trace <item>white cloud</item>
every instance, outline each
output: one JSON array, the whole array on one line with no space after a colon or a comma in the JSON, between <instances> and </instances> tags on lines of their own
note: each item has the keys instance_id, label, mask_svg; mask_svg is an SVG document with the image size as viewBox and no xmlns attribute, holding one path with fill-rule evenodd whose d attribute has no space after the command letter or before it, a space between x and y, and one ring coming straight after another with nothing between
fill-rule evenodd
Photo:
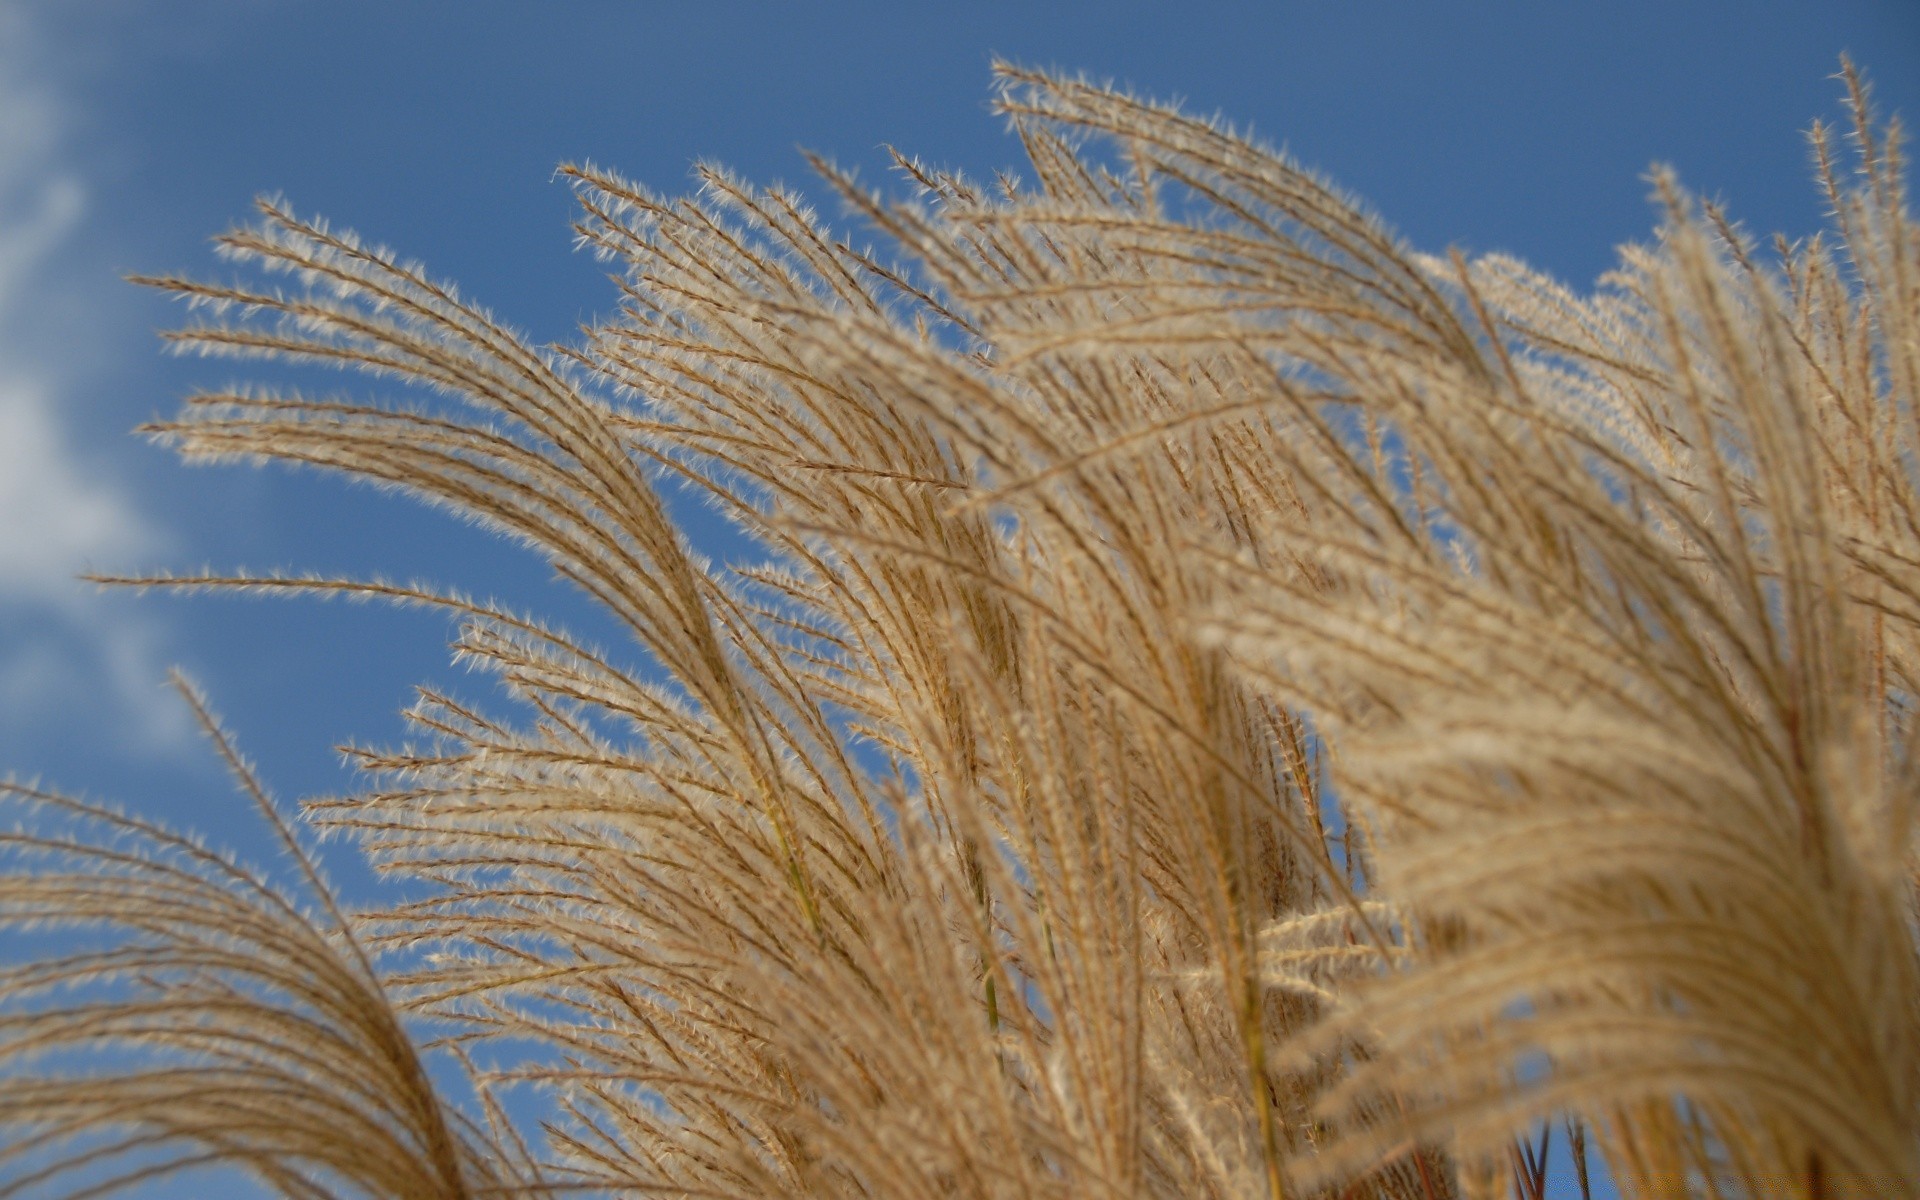
<instances>
[{"instance_id":1,"label":"white cloud","mask_svg":"<svg viewBox=\"0 0 1920 1200\"><path fill-rule=\"evenodd\" d=\"M73 586L74 574L90 565L105 565L153 544L155 536L126 500L98 475L97 467L77 461L58 421L54 390L0 362L0 599L69 606L86 592Z\"/></svg>"},{"instance_id":2,"label":"white cloud","mask_svg":"<svg viewBox=\"0 0 1920 1200\"><path fill-rule=\"evenodd\" d=\"M165 667L163 631L148 617L129 614L75 577L82 571L149 557L164 537L116 482L109 461L82 453L64 403L78 365L106 348L79 345L31 328L36 299L59 287L57 255L73 245L86 204L86 186L69 159L67 110L55 84L37 73L51 57L22 6L0 2L0 719L15 731L111 705L115 725L152 750L180 743L184 731L176 705L156 702Z\"/></svg>"}]
</instances>

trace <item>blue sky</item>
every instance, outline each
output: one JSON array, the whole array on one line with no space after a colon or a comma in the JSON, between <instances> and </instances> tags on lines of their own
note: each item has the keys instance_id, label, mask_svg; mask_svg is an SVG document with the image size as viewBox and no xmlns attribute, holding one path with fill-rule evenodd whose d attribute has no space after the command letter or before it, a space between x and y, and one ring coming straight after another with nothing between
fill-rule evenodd
<instances>
[{"instance_id":1,"label":"blue sky","mask_svg":"<svg viewBox=\"0 0 1920 1200\"><path fill-rule=\"evenodd\" d=\"M215 271L205 242L268 191L420 259L539 340L562 338L612 303L600 266L570 249L571 198L553 167L587 157L662 189L682 185L695 158L712 157L757 180L804 181L803 145L882 178L884 143L975 173L1017 162L1017 148L986 109L991 58L1077 70L1231 118L1360 194L1421 249L1508 250L1581 284L1608 267L1614 246L1651 228L1645 169L1663 161L1759 231L1813 232L1821 218L1801 131L1838 111L1837 56L1847 50L1872 73L1883 107L1920 119L1920 0L1546 3L1047 3L567 0L0 0L0 769L126 803L264 855L268 846L160 683L173 663L198 677L275 788L288 797L349 787L334 745L396 740L411 685L429 680L485 695L449 665L438 618L338 604L99 594L71 579L76 570L248 566L421 577L577 613L525 557L443 517L326 477L244 468L190 469L126 433L194 389L247 377L234 365L162 358L152 335L179 311L119 281L124 272ZM352 861L335 852L330 865L353 886Z\"/></svg>"}]
</instances>

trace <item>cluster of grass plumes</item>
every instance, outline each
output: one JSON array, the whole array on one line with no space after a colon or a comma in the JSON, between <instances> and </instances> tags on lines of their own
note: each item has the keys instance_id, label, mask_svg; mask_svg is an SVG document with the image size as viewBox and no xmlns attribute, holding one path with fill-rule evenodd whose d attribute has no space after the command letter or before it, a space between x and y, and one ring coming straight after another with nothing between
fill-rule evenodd
<instances>
[{"instance_id":1,"label":"cluster of grass plumes","mask_svg":"<svg viewBox=\"0 0 1920 1200\"><path fill-rule=\"evenodd\" d=\"M1563 1129L1633 1197L1912 1195L1920 1191L1920 992L1913 843L1920 570L1920 237L1908 214L1897 130L1877 133L1855 82L1849 167L1815 129L1832 235L1767 251L1660 177L1664 225L1589 296L1504 258L1422 257L1317 177L1218 126L1087 84L1004 69L1001 101L1030 157L1032 181L981 185L900 161L917 198L885 202L824 163L822 175L898 260L834 239L796 197L707 170L698 197L670 201L600 169L578 168L582 240L622 268L623 310L573 348L535 349L421 271L274 204L221 248L288 286L156 280L215 316L171 336L186 350L349 367L423 386L422 407L364 405L265 391L199 396L158 432L193 459L269 458L326 466L419 495L526 541L611 614L645 656L599 650L529 616L430 588L307 578L191 577L143 583L375 595L455 613L460 657L497 675L511 715L425 693L416 747L359 753L369 791L304 806L307 823L348 833L412 899L342 916L309 870L307 902L150 825L26 789L0 920L110 928L110 946L0 975L0 1098L0 1165L33 1187L226 1161L290 1196L1464 1197L1541 1194L1540 1130ZM664 478L705 492L765 555L722 569L697 558L659 498ZM516 1131L507 1087L546 1097L544 1128ZM103 1037L141 1057L71 1064L59 1051Z\"/></svg>"}]
</instances>

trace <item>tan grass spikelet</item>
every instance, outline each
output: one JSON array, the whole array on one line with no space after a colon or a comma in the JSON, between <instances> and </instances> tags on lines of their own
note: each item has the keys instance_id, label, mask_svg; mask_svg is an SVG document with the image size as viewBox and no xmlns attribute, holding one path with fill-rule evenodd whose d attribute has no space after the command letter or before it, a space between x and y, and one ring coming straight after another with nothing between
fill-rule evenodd
<instances>
[{"instance_id":1,"label":"tan grass spikelet","mask_svg":"<svg viewBox=\"0 0 1920 1200\"><path fill-rule=\"evenodd\" d=\"M465 1198L500 1189L528 1195L534 1171L510 1136L503 1144L445 1107L375 970L294 836L194 691L178 685L245 789L272 823L318 902L318 913L304 912L293 894L187 840L131 816L25 785L6 785L6 801L34 816L33 826L4 836L10 869L0 894L0 916L11 928L44 931L113 930L114 940L12 966L5 975L6 1013L0 1020L0 1058L12 1080L0 1101L0 1123L33 1131L4 1148L4 1195L78 1178L71 1194L86 1195L212 1164L239 1166L288 1197L332 1195L344 1185L369 1195ZM140 1056L138 1068L98 1060L117 1051Z\"/></svg>"},{"instance_id":2,"label":"tan grass spikelet","mask_svg":"<svg viewBox=\"0 0 1920 1200\"><path fill-rule=\"evenodd\" d=\"M1589 296L1503 258L1423 257L1313 174L1220 126L1089 84L1003 67L1000 103L1029 157L1031 179L978 183L899 158L912 196L892 202L821 161L828 184L900 261L836 238L796 195L703 167L698 195L675 200L579 165L580 240L618 269L622 309L569 348L537 349L422 271L270 201L222 250L287 287L156 279L212 316L171 337L186 350L348 367L437 394L409 405L247 390L201 395L155 432L193 458L271 458L334 469L417 495L522 540L607 610L631 643L602 649L504 607L425 585L225 574L132 583L390 599L452 614L459 658L499 679L506 708L423 689L413 746L355 750L368 790L305 805L414 898L316 925L269 885L148 826L24 790L96 831L46 848L154 887L153 917L124 917L128 962L171 961L189 981L162 1012L109 991L96 1012L47 993L55 978L105 985L119 958L27 964L0 983L23 1057L41 1030L126 1020L126 1039L187 1063L81 1081L46 1072L0 1118L20 1162L38 1131L203 1148L287 1195L1148 1196L1406 1198L1539 1194L1545 1121L1589 1141L1629 1195L1816 1197L1920 1192L1920 1050L1912 845L1920 271L1895 133L1880 136L1855 85L1856 181L1815 135L1836 231L1765 262L1724 218L1657 178L1665 226ZM179 1081L232 1052L284 1096L271 1137L227 1107L181 1107ZM719 568L694 553L659 494L667 479L706 495L764 557ZM99 919L95 884L30 865L0 881L0 913ZM537 1151L522 1152L502 1090L520 1086L549 1106ZM255 1030L231 1050L192 1031L234 1003ZM196 947L277 939L253 974ZM310 1028L364 1073L308 1065L297 1031ZM471 1123L435 1090L465 1076L485 1110ZM452 1031L443 1055L413 1048L426 1029Z\"/></svg>"}]
</instances>

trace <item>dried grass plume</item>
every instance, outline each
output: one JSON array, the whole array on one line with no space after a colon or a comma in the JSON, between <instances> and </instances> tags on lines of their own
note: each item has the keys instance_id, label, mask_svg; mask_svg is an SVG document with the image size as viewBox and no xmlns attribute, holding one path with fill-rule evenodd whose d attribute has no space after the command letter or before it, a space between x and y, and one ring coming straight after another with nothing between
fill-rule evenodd
<instances>
[{"instance_id":1,"label":"dried grass plume","mask_svg":"<svg viewBox=\"0 0 1920 1200\"><path fill-rule=\"evenodd\" d=\"M213 1163L239 1167L284 1197L1370 1197L1427 1200L1544 1194L1549 1137L1635 1198L1920 1195L1920 980L1915 903L1916 673L1920 666L1920 254L1897 125L1881 129L1851 68L1847 133L1812 132L1830 232L1764 247L1664 174L1654 178L1661 227L1591 291L1575 291L1506 257L1423 256L1314 174L1216 124L1079 81L1001 67L999 103L1028 154L1027 178L980 183L899 159L908 198L883 198L823 161L820 176L886 255L834 236L798 196L704 168L697 196L668 199L598 167L576 166L581 240L619 270L620 312L572 346L536 348L424 271L274 201L218 243L241 281L152 278L199 314L170 341L206 355L337 366L412 385L412 406L257 390L198 395L154 433L192 459L274 459L332 468L436 503L525 542L630 635L608 649L464 593L373 581L232 575L121 582L379 597L452 615L457 656L498 679L501 707L423 691L413 746L356 751L367 790L282 815L192 689L194 711L292 855L277 875L253 870L133 815L9 784L0 916L16 941L0 986L0 1196L90 1195ZM406 899L357 909L332 895L306 845L311 828L345 832ZM661 500L665 480L704 491L760 554L725 566L700 558Z\"/></svg>"}]
</instances>

